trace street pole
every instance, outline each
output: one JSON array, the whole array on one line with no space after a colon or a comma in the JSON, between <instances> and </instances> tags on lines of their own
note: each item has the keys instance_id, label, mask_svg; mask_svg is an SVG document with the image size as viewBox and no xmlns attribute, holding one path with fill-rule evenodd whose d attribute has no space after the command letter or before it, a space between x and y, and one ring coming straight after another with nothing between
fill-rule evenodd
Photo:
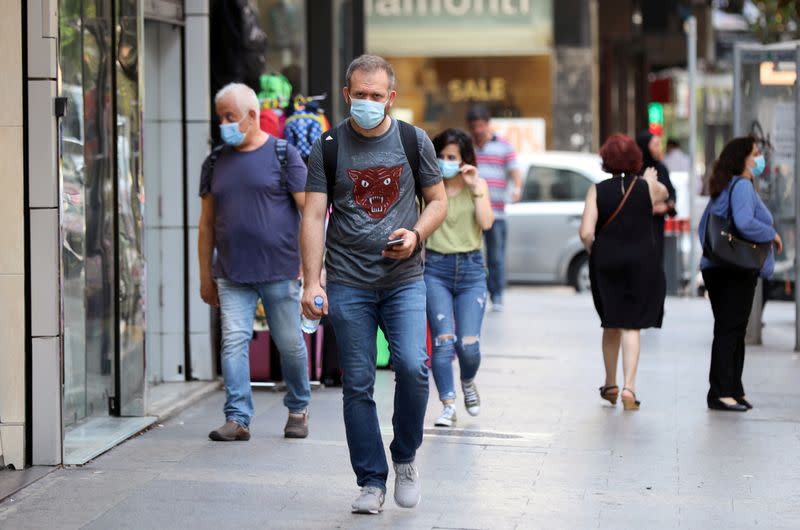
<instances>
[{"instance_id":1,"label":"street pole","mask_svg":"<svg viewBox=\"0 0 800 530\"><path fill-rule=\"evenodd\" d=\"M697 292L697 269L696 265L697 253L697 239L694 235L699 222L697 218L696 205L697 176L695 167L697 134L697 113L696 90L697 64L697 21L694 15L688 17L684 24L687 41L687 63L688 77L689 133L688 154L690 161L688 172L688 179L690 234L690 254L689 258L690 280L690 296L695 296Z\"/></svg>"},{"instance_id":2,"label":"street pole","mask_svg":"<svg viewBox=\"0 0 800 530\"><path fill-rule=\"evenodd\" d=\"M795 351L800 351L800 293L798 290L798 271L800 271L800 230L800 110L800 45L798 45L795 51L795 69L797 74L794 86L795 106L795 121L794 125L795 143L795 158L794 177L795 199L795 214L794 269L795 320Z\"/></svg>"}]
</instances>

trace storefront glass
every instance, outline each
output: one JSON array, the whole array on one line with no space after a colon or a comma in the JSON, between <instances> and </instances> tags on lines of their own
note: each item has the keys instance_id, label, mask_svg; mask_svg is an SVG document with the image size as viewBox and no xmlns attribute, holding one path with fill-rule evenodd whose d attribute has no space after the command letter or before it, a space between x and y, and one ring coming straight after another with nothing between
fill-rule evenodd
<instances>
[{"instance_id":1,"label":"storefront glass","mask_svg":"<svg viewBox=\"0 0 800 530\"><path fill-rule=\"evenodd\" d=\"M141 292L143 281L141 241L143 196L141 190L137 62L138 32L136 24L138 1L131 0L60 0L59 5L59 93L69 99L68 112L61 124L62 243L64 356L64 426L69 427L86 418L116 413L140 415L144 365L143 350L144 317ZM126 28L133 23L133 40ZM118 354L118 343L122 348L120 366Z\"/></svg>"},{"instance_id":2,"label":"storefront glass","mask_svg":"<svg viewBox=\"0 0 800 530\"><path fill-rule=\"evenodd\" d=\"M546 127L536 127L535 131L548 131L552 109L551 55L552 25L552 8L550 0L467 0L463 1L431 0L418 1L398 0L391 2L365 0L367 52L384 56L394 66L398 87L398 95L393 112L398 118L410 121L433 134L447 127L464 127L466 110L474 103L484 103L496 117L515 118L542 118ZM535 143L544 147L546 138L538 138Z\"/></svg>"},{"instance_id":3,"label":"storefront glass","mask_svg":"<svg viewBox=\"0 0 800 530\"><path fill-rule=\"evenodd\" d=\"M794 265L796 260L796 219L795 186L797 178L796 109L799 95L796 86L798 63L798 51L793 43L771 47L744 46L736 50L735 96L738 102L735 106L734 134L738 135L753 135L758 141L758 145L766 160L766 169L755 181L758 191L774 218L774 224L784 243L783 252L777 255L773 279L787 283L795 279Z\"/></svg>"},{"instance_id":4,"label":"storefront glass","mask_svg":"<svg viewBox=\"0 0 800 530\"><path fill-rule=\"evenodd\" d=\"M64 422L67 427L85 417L108 414L108 398L114 394L114 302L115 298L113 216L113 97L111 76L113 71L112 40L112 10L104 1L62 0L59 11L61 35L60 39L61 95L70 98L69 113L62 126L62 163L63 243L65 367Z\"/></svg>"},{"instance_id":5,"label":"storefront glass","mask_svg":"<svg viewBox=\"0 0 800 530\"><path fill-rule=\"evenodd\" d=\"M306 4L305 0L256 0L259 22L268 39L268 49L266 59L268 71L274 73L282 73L289 80L295 92L305 94L306 48L305 30Z\"/></svg>"},{"instance_id":6,"label":"storefront glass","mask_svg":"<svg viewBox=\"0 0 800 530\"><path fill-rule=\"evenodd\" d=\"M139 56L142 18L139 14L139 0L116 0L117 17L116 46L116 111L117 173L116 177L118 209L117 223L119 304L118 309L119 344L119 414L125 416L144 416L145 365L144 360L145 326L145 265L143 236L145 199L142 172L141 139L141 120Z\"/></svg>"}]
</instances>

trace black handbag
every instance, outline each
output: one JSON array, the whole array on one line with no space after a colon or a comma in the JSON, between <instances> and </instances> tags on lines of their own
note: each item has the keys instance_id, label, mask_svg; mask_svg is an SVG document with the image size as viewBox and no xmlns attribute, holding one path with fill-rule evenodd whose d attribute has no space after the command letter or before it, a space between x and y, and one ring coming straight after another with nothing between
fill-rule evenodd
<instances>
[{"instance_id":1,"label":"black handbag","mask_svg":"<svg viewBox=\"0 0 800 530\"><path fill-rule=\"evenodd\" d=\"M732 213L732 192L738 180L731 185L729 192L729 204L727 217L719 216L710 211L708 216L703 247L703 255L714 263L722 266L754 271L760 271L772 248L772 242L760 243L751 242L741 237L735 226Z\"/></svg>"}]
</instances>

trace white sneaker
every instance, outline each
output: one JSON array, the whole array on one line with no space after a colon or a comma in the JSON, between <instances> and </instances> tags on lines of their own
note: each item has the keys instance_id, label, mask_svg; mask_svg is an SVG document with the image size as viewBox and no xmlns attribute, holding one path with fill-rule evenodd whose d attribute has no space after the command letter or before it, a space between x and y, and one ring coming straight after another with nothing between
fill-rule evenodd
<instances>
[{"instance_id":1,"label":"white sneaker","mask_svg":"<svg viewBox=\"0 0 800 530\"><path fill-rule=\"evenodd\" d=\"M396 476L394 496L396 504L401 507L408 508L412 508L419 504L421 497L420 481L418 472L414 462L399 464L394 462L394 468Z\"/></svg>"},{"instance_id":2,"label":"white sneaker","mask_svg":"<svg viewBox=\"0 0 800 530\"><path fill-rule=\"evenodd\" d=\"M442 412L433 425L441 427L450 427L454 425L457 421L455 405L451 404L444 405L444 407Z\"/></svg>"},{"instance_id":3,"label":"white sneaker","mask_svg":"<svg viewBox=\"0 0 800 530\"><path fill-rule=\"evenodd\" d=\"M351 504L352 513L367 514L377 514L382 511L385 497L385 493L381 488L373 486L366 486L361 489L360 496Z\"/></svg>"},{"instance_id":4,"label":"white sneaker","mask_svg":"<svg viewBox=\"0 0 800 530\"><path fill-rule=\"evenodd\" d=\"M472 416L477 416L480 412L480 397L476 384L475 386L474 379L469 381L462 381L462 390L464 394L464 402L468 413Z\"/></svg>"}]
</instances>

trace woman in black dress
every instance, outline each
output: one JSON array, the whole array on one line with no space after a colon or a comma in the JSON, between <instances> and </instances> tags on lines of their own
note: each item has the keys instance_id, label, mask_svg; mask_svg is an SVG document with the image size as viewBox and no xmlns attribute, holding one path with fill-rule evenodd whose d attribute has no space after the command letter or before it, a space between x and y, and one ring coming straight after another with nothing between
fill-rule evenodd
<instances>
[{"instance_id":1,"label":"woman in black dress","mask_svg":"<svg viewBox=\"0 0 800 530\"><path fill-rule=\"evenodd\" d=\"M640 404L635 395L635 380L640 350L640 329L661 326L665 293L665 281L662 264L656 251L652 218L653 205L665 200L668 195L666 186L658 182L655 168L648 168L642 177L637 176L642 163L642 155L635 142L625 135L615 134L610 137L600 150L604 170L613 176L591 187L587 194L579 235L590 254L590 275L593 298L603 329L602 345L606 375L605 384L599 389L602 398L614 404L620 395L626 410L637 410ZM616 374L620 345L623 351L624 386L621 394L616 383Z\"/></svg>"},{"instance_id":2,"label":"woman in black dress","mask_svg":"<svg viewBox=\"0 0 800 530\"><path fill-rule=\"evenodd\" d=\"M669 175L669 170L662 161L664 157L661 137L653 134L648 131L643 131L636 137L637 144L642 153L643 159L641 171L651 167L657 171L657 180L667 187L668 197L663 201L653 204L653 217L654 235L659 259L663 261L664 235L665 216L674 217L677 213L675 209L676 194Z\"/></svg>"}]
</instances>

